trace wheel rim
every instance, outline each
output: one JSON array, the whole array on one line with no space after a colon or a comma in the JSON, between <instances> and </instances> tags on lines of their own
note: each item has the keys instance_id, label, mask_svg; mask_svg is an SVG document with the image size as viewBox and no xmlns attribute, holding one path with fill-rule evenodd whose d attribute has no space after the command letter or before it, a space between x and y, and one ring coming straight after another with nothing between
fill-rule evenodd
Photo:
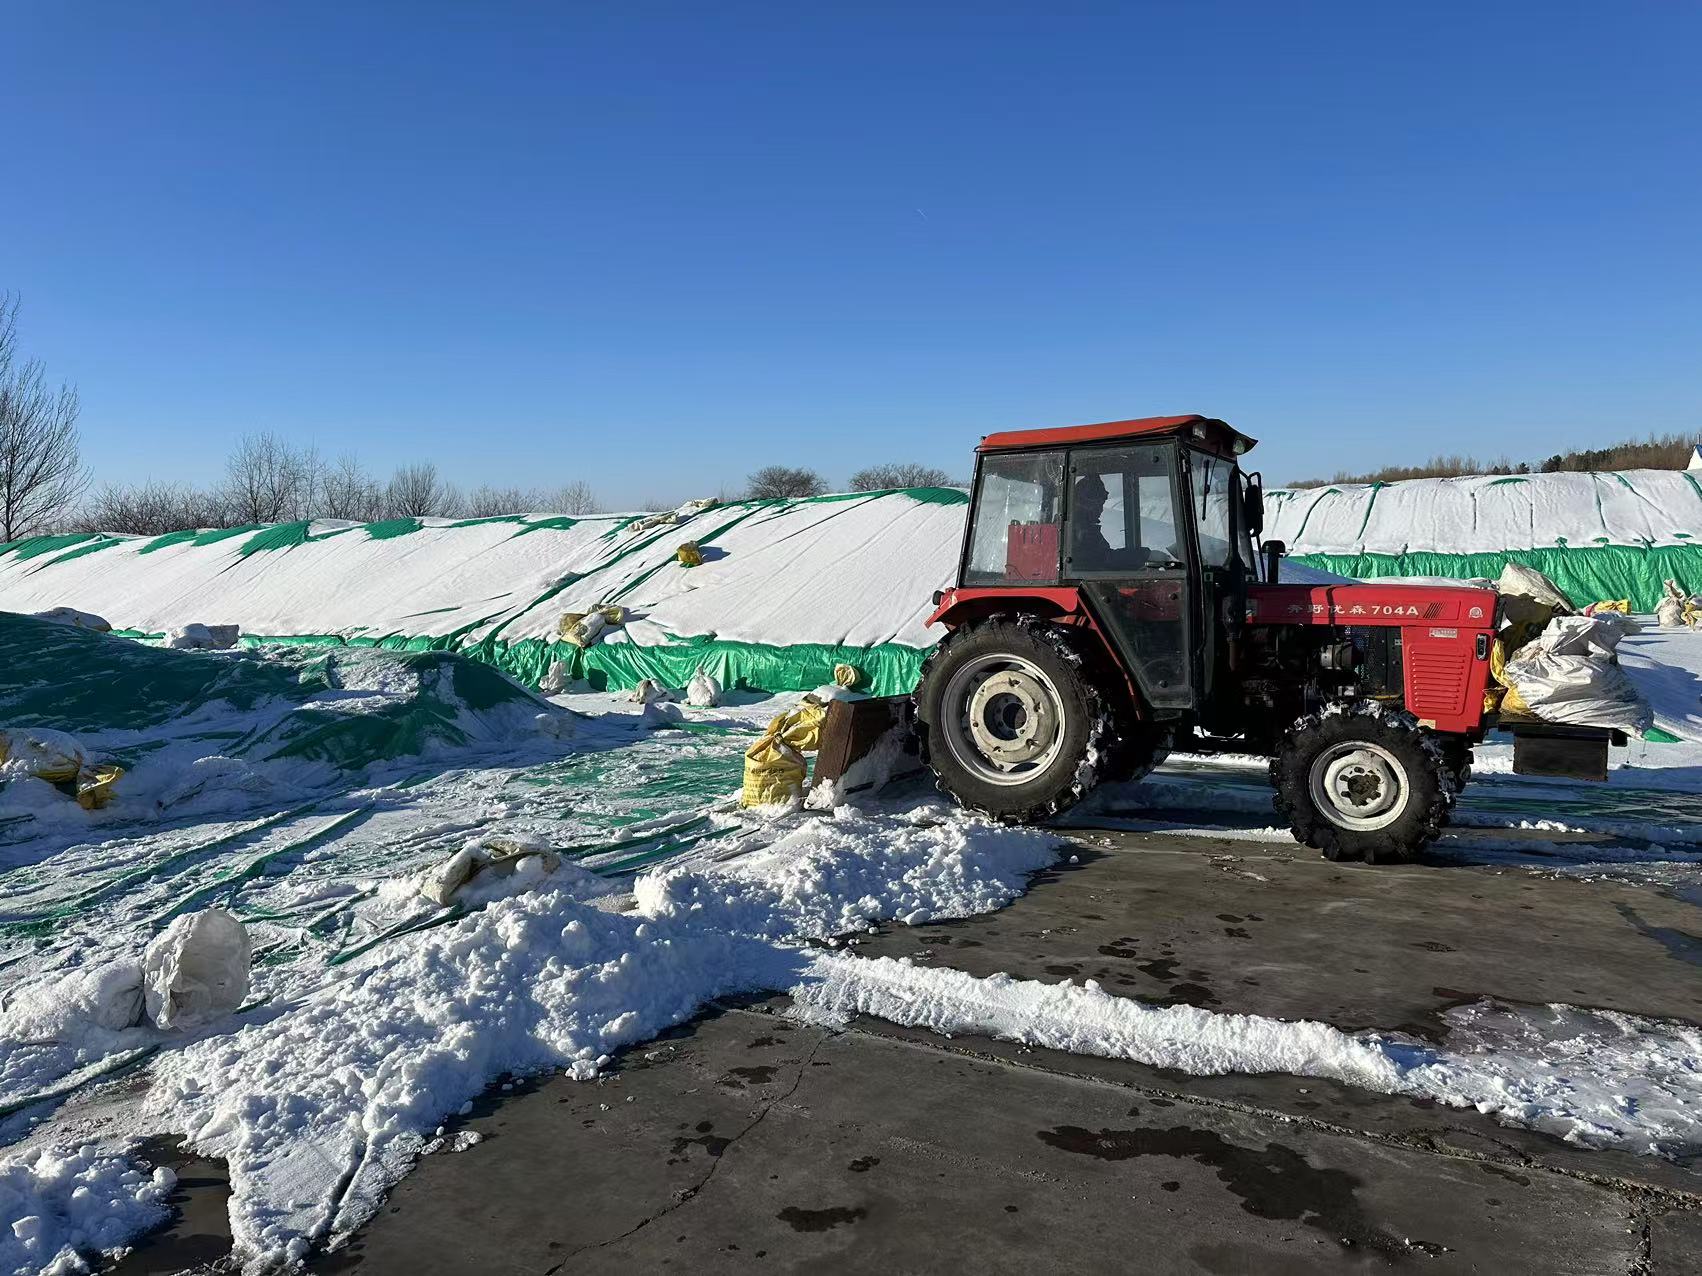
<instances>
[{"instance_id":1,"label":"wheel rim","mask_svg":"<svg viewBox=\"0 0 1702 1276\"><path fill-rule=\"evenodd\" d=\"M971 659L951 675L942 698L943 735L950 751L957 763L986 783L1007 786L1026 784L1047 769L1058 756L1064 737L1063 700L1053 680L1032 661L1006 654L991 654Z\"/></svg>"},{"instance_id":2,"label":"wheel rim","mask_svg":"<svg viewBox=\"0 0 1702 1276\"><path fill-rule=\"evenodd\" d=\"M1405 810L1411 791L1404 768L1388 750L1372 742L1352 741L1328 747L1313 761L1308 782L1313 803L1324 816L1339 827L1355 831L1372 831L1384 828L1396 821Z\"/></svg>"}]
</instances>

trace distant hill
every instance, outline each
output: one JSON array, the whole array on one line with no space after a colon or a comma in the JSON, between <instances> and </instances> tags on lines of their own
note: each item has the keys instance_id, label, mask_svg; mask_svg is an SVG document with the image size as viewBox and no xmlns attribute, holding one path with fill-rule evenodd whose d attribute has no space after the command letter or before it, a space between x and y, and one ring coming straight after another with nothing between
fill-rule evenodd
<instances>
[{"instance_id":1,"label":"distant hill","mask_svg":"<svg viewBox=\"0 0 1702 1276\"><path fill-rule=\"evenodd\" d=\"M1538 462L1511 462L1504 456L1487 462L1468 455L1438 455L1419 465L1392 465L1370 472L1356 474L1343 471L1327 477L1295 481L1288 486L1301 488L1340 484L1366 483L1479 474L1513 474L1644 469L1685 469L1697 440L1695 435L1675 433L1616 443L1607 447L1555 454Z\"/></svg>"}]
</instances>

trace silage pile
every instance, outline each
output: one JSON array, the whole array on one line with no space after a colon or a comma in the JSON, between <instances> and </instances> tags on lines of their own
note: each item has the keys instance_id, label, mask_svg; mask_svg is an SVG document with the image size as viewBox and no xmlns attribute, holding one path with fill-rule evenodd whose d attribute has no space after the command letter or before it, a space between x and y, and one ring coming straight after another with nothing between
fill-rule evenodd
<instances>
[{"instance_id":1,"label":"silage pile","mask_svg":"<svg viewBox=\"0 0 1702 1276\"><path fill-rule=\"evenodd\" d=\"M69 606L104 616L122 634L154 636L194 623L239 624L246 640L461 652L505 670L527 685L537 685L556 659L596 687L633 687L645 677L679 688L702 666L725 686L794 691L828 683L838 662L858 665L878 695L908 692L933 637L924 626L932 594L954 576L967 499L960 489L931 488L684 508L664 521L633 515L565 516L521 515L467 520L403 519L371 524L301 523L134 538L84 534L36 538L0 546L0 609L28 613ZM562 639L561 617L608 605L624 609L625 620L584 649ZM678 550L695 545L700 564L687 566Z\"/></svg>"}]
</instances>

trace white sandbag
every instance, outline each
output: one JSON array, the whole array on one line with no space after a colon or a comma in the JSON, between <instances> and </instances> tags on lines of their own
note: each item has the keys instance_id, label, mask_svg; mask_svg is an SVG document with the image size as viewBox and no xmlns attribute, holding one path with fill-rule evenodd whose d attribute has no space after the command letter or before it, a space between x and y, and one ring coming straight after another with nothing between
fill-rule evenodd
<instances>
[{"instance_id":1,"label":"white sandbag","mask_svg":"<svg viewBox=\"0 0 1702 1276\"><path fill-rule=\"evenodd\" d=\"M645 705L649 705L666 701L672 698L670 692L653 678L643 678L628 696L629 702Z\"/></svg>"},{"instance_id":2,"label":"white sandbag","mask_svg":"<svg viewBox=\"0 0 1702 1276\"><path fill-rule=\"evenodd\" d=\"M1671 597L1664 597L1657 605L1656 614L1658 626L1665 628L1678 628L1686 626L1684 604L1682 600Z\"/></svg>"},{"instance_id":3,"label":"white sandbag","mask_svg":"<svg viewBox=\"0 0 1702 1276\"><path fill-rule=\"evenodd\" d=\"M470 841L443 862L427 870L421 877L419 889L421 895L440 906L447 906L470 892L475 885L512 877L543 877L557 872L561 866L561 857L539 838L497 836L478 841Z\"/></svg>"},{"instance_id":4,"label":"white sandbag","mask_svg":"<svg viewBox=\"0 0 1702 1276\"><path fill-rule=\"evenodd\" d=\"M1510 561L1505 565L1496 582L1496 589L1500 594L1522 596L1554 608L1557 614L1568 615L1576 610L1567 596L1545 574L1523 564Z\"/></svg>"},{"instance_id":5,"label":"white sandbag","mask_svg":"<svg viewBox=\"0 0 1702 1276\"><path fill-rule=\"evenodd\" d=\"M179 917L147 947L143 962L145 1010L148 1020L161 1029L189 1029L209 1024L237 1010L248 994L251 951L248 934L240 921L224 908L212 908Z\"/></svg>"},{"instance_id":6,"label":"white sandbag","mask_svg":"<svg viewBox=\"0 0 1702 1276\"><path fill-rule=\"evenodd\" d=\"M1611 654L1625 635L1637 632L1637 625L1625 616L1611 611L1588 616L1580 615L1554 618L1536 640L1555 655L1584 655L1593 650Z\"/></svg>"},{"instance_id":7,"label":"white sandbag","mask_svg":"<svg viewBox=\"0 0 1702 1276\"><path fill-rule=\"evenodd\" d=\"M719 705L723 691L720 682L701 668L695 671L686 688L686 701L690 706L700 708L711 708Z\"/></svg>"},{"instance_id":8,"label":"white sandbag","mask_svg":"<svg viewBox=\"0 0 1702 1276\"><path fill-rule=\"evenodd\" d=\"M568 680L568 666L566 661L558 659L551 662L539 688L545 695L558 695L565 691Z\"/></svg>"},{"instance_id":9,"label":"white sandbag","mask_svg":"<svg viewBox=\"0 0 1702 1276\"><path fill-rule=\"evenodd\" d=\"M111 631L111 625L103 618L97 615L64 606L34 613L35 618L69 626L103 633Z\"/></svg>"},{"instance_id":10,"label":"white sandbag","mask_svg":"<svg viewBox=\"0 0 1702 1276\"><path fill-rule=\"evenodd\" d=\"M588 647L594 644L599 636L609 624L601 612L593 611L566 627L562 633L563 640L580 647Z\"/></svg>"},{"instance_id":11,"label":"white sandbag","mask_svg":"<svg viewBox=\"0 0 1702 1276\"><path fill-rule=\"evenodd\" d=\"M0 762L6 771L33 776L55 784L75 780L87 759L84 750L75 738L67 733L46 728L31 727L0 730Z\"/></svg>"},{"instance_id":12,"label":"white sandbag","mask_svg":"<svg viewBox=\"0 0 1702 1276\"><path fill-rule=\"evenodd\" d=\"M1615 728L1639 735L1653 723L1652 710L1613 656L1613 649L1629 628L1615 612L1589 617L1576 616L1555 618L1543 633L1510 656L1505 664L1505 677L1535 717L1552 722Z\"/></svg>"},{"instance_id":13,"label":"white sandbag","mask_svg":"<svg viewBox=\"0 0 1702 1276\"><path fill-rule=\"evenodd\" d=\"M234 647L240 636L240 625L209 625L198 623L189 623L168 632L165 645L170 648L182 650L226 650Z\"/></svg>"},{"instance_id":14,"label":"white sandbag","mask_svg":"<svg viewBox=\"0 0 1702 1276\"><path fill-rule=\"evenodd\" d=\"M641 710L640 721L652 729L659 729L685 722L685 714L680 705L669 699L657 699L645 704Z\"/></svg>"}]
</instances>

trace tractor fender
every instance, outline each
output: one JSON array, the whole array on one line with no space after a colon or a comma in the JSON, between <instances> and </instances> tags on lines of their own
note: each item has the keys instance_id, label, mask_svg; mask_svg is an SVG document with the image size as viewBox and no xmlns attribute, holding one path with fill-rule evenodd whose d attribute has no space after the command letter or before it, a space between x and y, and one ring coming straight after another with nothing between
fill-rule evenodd
<instances>
[{"instance_id":1,"label":"tractor fender","mask_svg":"<svg viewBox=\"0 0 1702 1276\"><path fill-rule=\"evenodd\" d=\"M1084 630L1083 640L1094 653L1103 656L1104 667L1116 671L1137 719L1148 717L1147 705L1134 679L1078 589L1063 586L1019 589L1003 588L950 588L935 594L936 609L925 622L929 628L938 623L953 630L1000 613L1028 613L1068 628Z\"/></svg>"}]
</instances>

